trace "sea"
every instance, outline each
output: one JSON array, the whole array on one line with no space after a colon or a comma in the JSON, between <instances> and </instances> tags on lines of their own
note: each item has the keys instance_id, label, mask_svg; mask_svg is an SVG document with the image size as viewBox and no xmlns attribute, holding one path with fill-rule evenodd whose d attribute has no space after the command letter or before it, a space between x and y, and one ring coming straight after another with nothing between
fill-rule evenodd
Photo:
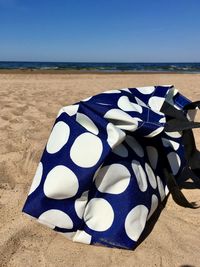
<instances>
[{"instance_id":1,"label":"sea","mask_svg":"<svg viewBox=\"0 0 200 267\"><path fill-rule=\"evenodd\" d=\"M61 70L91 72L112 72L116 73L121 72L134 72L141 73L139 72L146 73L151 72L168 73L200 73L200 63L187 63L189 62L181 63L170 62L166 63L111 63L77 62L31 62L25 61L27 62L19 61L0 61L0 69L11 70L19 69L24 70Z\"/></svg>"}]
</instances>

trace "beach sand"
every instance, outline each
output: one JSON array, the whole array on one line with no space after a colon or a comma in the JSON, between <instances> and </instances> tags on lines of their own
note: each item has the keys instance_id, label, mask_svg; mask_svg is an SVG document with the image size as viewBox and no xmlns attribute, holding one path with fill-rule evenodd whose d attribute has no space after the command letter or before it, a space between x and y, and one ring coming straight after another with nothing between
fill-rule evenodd
<instances>
[{"instance_id":1,"label":"beach sand","mask_svg":"<svg viewBox=\"0 0 200 267\"><path fill-rule=\"evenodd\" d=\"M39 161L57 114L60 108L98 93L108 90L130 87L169 84L173 84L179 91L192 100L200 100L200 74L63 74L11 73L0 73L0 105L1 109L0 118L0 221L0 266L22 266L73 267L85 267L111 267L122 266L126 267L139 266L200 266L200 209L191 210L179 206L174 203L170 196L167 203L153 229L146 239L139 245L135 251L87 245L73 242L59 234L31 219L21 212ZM190 201L196 201L200 206L200 194L198 189L183 189L184 193ZM200 136L198 130L194 130L198 146L200 149Z\"/></svg>"}]
</instances>

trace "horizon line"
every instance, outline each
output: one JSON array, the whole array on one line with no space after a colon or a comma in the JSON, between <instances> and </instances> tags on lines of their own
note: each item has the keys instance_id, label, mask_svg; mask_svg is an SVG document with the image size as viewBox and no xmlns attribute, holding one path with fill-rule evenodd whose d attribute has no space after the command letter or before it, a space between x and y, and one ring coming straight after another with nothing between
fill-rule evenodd
<instances>
[{"instance_id":1,"label":"horizon line","mask_svg":"<svg viewBox=\"0 0 200 267\"><path fill-rule=\"evenodd\" d=\"M106 63L110 64L115 63L121 64L132 63L141 63L139 64L146 63L193 63L197 64L200 63L200 61L145 61L147 62L143 61L125 61L121 62L117 61L50 61L46 60L42 61L34 60L0 60L0 62L19 62L30 63L28 62L35 63L43 63L41 62L48 63Z\"/></svg>"}]
</instances>

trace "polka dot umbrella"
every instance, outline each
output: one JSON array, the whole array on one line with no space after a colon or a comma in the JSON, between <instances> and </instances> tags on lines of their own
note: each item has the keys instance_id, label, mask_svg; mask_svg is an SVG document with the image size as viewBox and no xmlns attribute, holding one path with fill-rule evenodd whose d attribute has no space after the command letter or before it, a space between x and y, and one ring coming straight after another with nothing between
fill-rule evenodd
<instances>
[{"instance_id":1,"label":"polka dot umbrella","mask_svg":"<svg viewBox=\"0 0 200 267\"><path fill-rule=\"evenodd\" d=\"M195 177L199 177L199 161L200 157L195 145L192 128L200 127L200 124L193 121L194 114L199 106L199 102L192 102L181 94L173 85L141 87L106 91L68 106L64 106L59 111L38 166L27 198L22 211L75 242L128 249L134 249L139 243L151 217L166 198L170 192L176 203L185 207L195 208L194 204L189 203L179 189L181 182L187 178L188 172L193 173Z\"/></svg>"}]
</instances>

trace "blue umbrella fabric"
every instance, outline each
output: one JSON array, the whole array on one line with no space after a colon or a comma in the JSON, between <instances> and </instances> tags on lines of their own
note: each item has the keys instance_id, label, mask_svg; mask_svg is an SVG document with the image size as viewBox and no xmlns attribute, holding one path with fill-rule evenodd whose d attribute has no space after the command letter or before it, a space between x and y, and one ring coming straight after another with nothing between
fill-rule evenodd
<instances>
[{"instance_id":1,"label":"blue umbrella fabric","mask_svg":"<svg viewBox=\"0 0 200 267\"><path fill-rule=\"evenodd\" d=\"M170 190L175 201L180 205L194 208L195 206L187 201L181 192L179 186L184 173L188 170L199 177L199 153L196 148L192 129L200 126L193 121L195 112L199 106L198 102L193 103L179 92L173 85L156 86L140 87L106 91L60 109L56 118L36 171L35 175L22 211L34 218L39 222L62 234L72 241L81 243L128 249L133 249L138 245L141 235L148 225L149 220L168 195Z\"/></svg>"}]
</instances>

